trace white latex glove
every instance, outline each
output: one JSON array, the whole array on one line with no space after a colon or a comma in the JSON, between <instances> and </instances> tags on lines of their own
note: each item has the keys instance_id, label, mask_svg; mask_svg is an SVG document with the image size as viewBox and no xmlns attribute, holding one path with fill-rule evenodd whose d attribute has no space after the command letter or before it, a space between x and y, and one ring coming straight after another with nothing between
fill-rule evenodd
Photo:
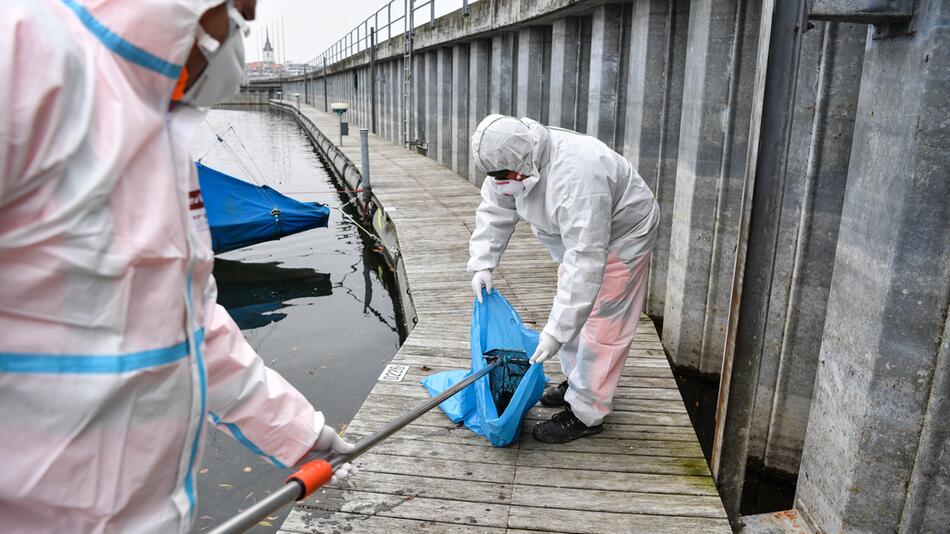
<instances>
[{"instance_id":1,"label":"white latex glove","mask_svg":"<svg viewBox=\"0 0 950 534\"><path fill-rule=\"evenodd\" d=\"M311 451L319 453L328 453L333 452L343 454L347 453L353 450L355 445L345 440L338 434L334 428L328 425L324 425L323 429L311 448ZM344 463L334 471L331 483L336 483L350 475L354 475L358 472L357 468L349 463Z\"/></svg>"},{"instance_id":2,"label":"white latex glove","mask_svg":"<svg viewBox=\"0 0 950 534\"><path fill-rule=\"evenodd\" d=\"M492 292L492 273L490 269L483 269L485 270L480 270L475 273L472 279L471 285L475 296L479 303L483 303L482 290L483 286L489 294Z\"/></svg>"},{"instance_id":3,"label":"white latex glove","mask_svg":"<svg viewBox=\"0 0 950 534\"><path fill-rule=\"evenodd\" d=\"M556 354L560 349L562 345L561 343L551 336L542 332L540 336L539 343L534 353L531 357L529 361L531 364L542 363Z\"/></svg>"}]
</instances>

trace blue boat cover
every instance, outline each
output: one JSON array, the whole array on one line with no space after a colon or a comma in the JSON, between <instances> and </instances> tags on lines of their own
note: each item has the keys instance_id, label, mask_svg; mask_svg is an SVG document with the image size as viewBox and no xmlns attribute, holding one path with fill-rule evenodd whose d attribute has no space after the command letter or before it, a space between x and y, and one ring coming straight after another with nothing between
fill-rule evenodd
<instances>
[{"instance_id":1,"label":"blue boat cover","mask_svg":"<svg viewBox=\"0 0 950 534\"><path fill-rule=\"evenodd\" d=\"M483 293L483 303L474 302L470 342L471 370L451 370L428 376L421 381L433 398L469 375L487 366L486 356L504 358L503 364L459 393L441 403L440 407L454 423L462 422L472 431L486 437L491 444L499 447L506 446L518 438L522 420L526 412L538 402L547 381L542 365L528 365L527 360L538 344L539 334L524 325L519 315L497 290L489 294Z\"/></svg>"},{"instance_id":2,"label":"blue boat cover","mask_svg":"<svg viewBox=\"0 0 950 534\"><path fill-rule=\"evenodd\" d=\"M321 204L301 202L285 196L267 186L258 186L235 178L200 163L196 162L201 193L212 236L212 248L216 254L294 234L308 229L328 226L329 208Z\"/></svg>"}]
</instances>

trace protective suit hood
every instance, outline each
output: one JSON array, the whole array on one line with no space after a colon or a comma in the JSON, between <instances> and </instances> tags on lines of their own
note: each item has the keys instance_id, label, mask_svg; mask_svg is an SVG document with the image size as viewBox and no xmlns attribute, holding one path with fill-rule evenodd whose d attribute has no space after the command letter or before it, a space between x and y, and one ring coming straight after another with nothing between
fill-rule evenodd
<instances>
[{"instance_id":1,"label":"protective suit hood","mask_svg":"<svg viewBox=\"0 0 950 534\"><path fill-rule=\"evenodd\" d=\"M473 134L471 147L474 161L478 170L484 174L504 170L510 170L531 178L525 180L526 192L530 190L540 177L540 169L546 166L549 152L550 134L545 126L529 118L518 118L496 114L492 114L483 119Z\"/></svg>"},{"instance_id":2,"label":"protective suit hood","mask_svg":"<svg viewBox=\"0 0 950 534\"><path fill-rule=\"evenodd\" d=\"M183 65L195 41L198 20L205 11L222 3L226 0L142 0L135 2L134 8L129 8L128 3L117 0L62 0L62 4L77 15L85 27L107 48L126 60L119 63L125 77L144 101L161 111L167 109L168 102Z\"/></svg>"}]
</instances>

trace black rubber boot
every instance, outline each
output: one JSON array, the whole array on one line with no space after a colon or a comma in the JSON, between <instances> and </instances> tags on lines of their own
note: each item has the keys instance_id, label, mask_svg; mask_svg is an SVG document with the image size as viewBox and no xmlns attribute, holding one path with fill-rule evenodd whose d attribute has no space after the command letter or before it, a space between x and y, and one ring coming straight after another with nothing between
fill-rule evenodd
<instances>
[{"instance_id":1,"label":"black rubber boot","mask_svg":"<svg viewBox=\"0 0 950 534\"><path fill-rule=\"evenodd\" d=\"M568 407L567 409L554 415L549 421L543 422L536 425L533 430L533 437L538 441L546 443L557 444L567 443L576 439L600 433L603 429L603 424L588 427L575 416Z\"/></svg>"},{"instance_id":2,"label":"black rubber boot","mask_svg":"<svg viewBox=\"0 0 950 534\"><path fill-rule=\"evenodd\" d=\"M568 406L564 399L565 394L568 388L568 383L566 380L556 386L545 389L540 399L541 405L548 407L555 407Z\"/></svg>"}]
</instances>

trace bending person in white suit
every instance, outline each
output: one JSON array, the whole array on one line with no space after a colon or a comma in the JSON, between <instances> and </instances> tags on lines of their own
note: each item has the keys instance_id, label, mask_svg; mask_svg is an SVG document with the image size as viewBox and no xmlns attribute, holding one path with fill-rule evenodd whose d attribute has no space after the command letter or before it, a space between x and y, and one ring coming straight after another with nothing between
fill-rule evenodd
<instances>
[{"instance_id":1,"label":"bending person in white suit","mask_svg":"<svg viewBox=\"0 0 950 534\"><path fill-rule=\"evenodd\" d=\"M479 124L470 142L476 167L488 175L481 189L482 201L476 212L476 228L471 237L468 270L475 273L471 283L477 299L492 288L492 270L496 268L518 221L525 219L559 266L556 298L531 363L541 362L558 354L566 381L545 391L540 401L547 406L562 406L566 409L534 427L533 436L541 442L562 443L601 432L603 419L612 411L612 402L644 303L646 275L659 221L659 209L653 194L629 162L595 138L564 129L548 127L530 119L490 115Z\"/></svg>"}]
</instances>

